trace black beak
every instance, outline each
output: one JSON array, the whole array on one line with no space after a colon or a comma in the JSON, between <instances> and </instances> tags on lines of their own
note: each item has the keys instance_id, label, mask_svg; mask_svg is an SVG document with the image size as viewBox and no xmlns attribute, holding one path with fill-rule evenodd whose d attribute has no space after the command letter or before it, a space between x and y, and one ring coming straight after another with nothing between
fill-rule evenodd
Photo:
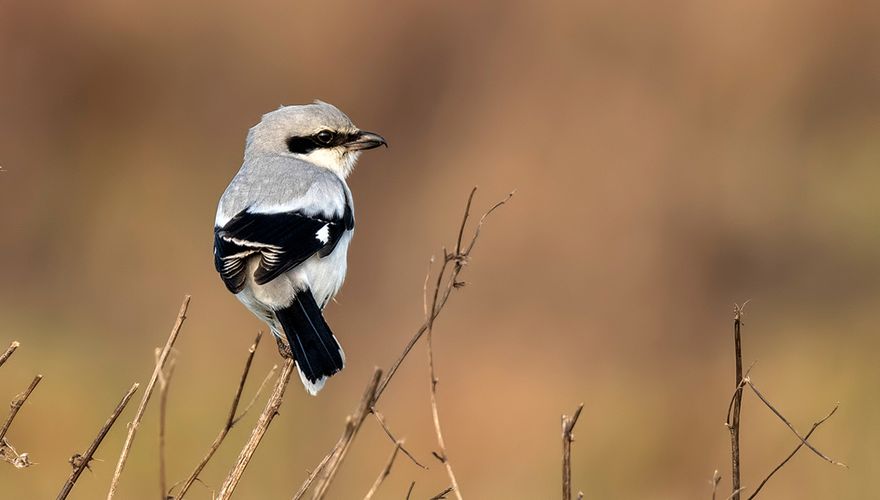
<instances>
[{"instance_id":1,"label":"black beak","mask_svg":"<svg viewBox=\"0 0 880 500\"><path fill-rule=\"evenodd\" d=\"M382 146L388 146L386 140L381 136L375 133L364 131L359 131L356 135L354 140L348 142L344 145L351 151L357 151L373 149Z\"/></svg>"}]
</instances>

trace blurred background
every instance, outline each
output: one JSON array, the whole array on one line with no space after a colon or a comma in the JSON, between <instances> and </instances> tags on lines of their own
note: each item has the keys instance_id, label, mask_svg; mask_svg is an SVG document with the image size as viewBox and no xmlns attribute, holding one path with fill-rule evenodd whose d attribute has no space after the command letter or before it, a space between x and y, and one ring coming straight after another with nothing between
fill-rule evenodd
<instances>
[{"instance_id":1,"label":"blurred background","mask_svg":"<svg viewBox=\"0 0 880 500\"><path fill-rule=\"evenodd\" d=\"M168 401L169 482L185 479L221 427L258 322L227 292L212 268L212 226L217 199L239 166L246 132L267 110L320 98L341 107L359 126L385 134L392 148L367 153L350 181L359 212L346 286L326 314L347 352L348 366L314 399L296 381L237 491L243 499L288 498L337 438L375 366L388 367L422 320L422 285L428 259L453 242L468 190L479 184L475 211L482 211L516 187L518 195L488 222L464 276L470 285L453 296L435 331L439 402L449 454L466 498L533 499L559 497L560 415L585 402L574 448L574 485L590 498L708 498L713 469L720 469L729 492L729 437L723 422L733 383L732 304L748 300L743 352L755 382L803 432L839 400L842 409L814 435L816 446L852 467L839 470L803 450L764 490L765 498L858 499L876 496L880 445L876 314L880 298L880 167L880 10L876 1L612 2L322 2L0 1L0 346L19 339L23 346L0 371L0 401L14 398L37 372L45 376L7 436L39 465L21 471L0 463L3 498L51 498L70 472L68 457L85 449L131 382L146 383L185 293L194 296L176 351L177 366ZM378 498L402 498L415 480L414 499L431 497L449 484L434 458L426 356L419 344L378 406L428 472L400 457ZM743 410L743 481L750 489L797 444L791 433L750 395ZM373 420L367 421L330 492L333 498L361 498L381 469L392 447ZM157 406L152 400L120 487L120 499L158 496ZM134 404L109 435L70 498L104 498ZM233 462L259 411L254 411L233 431L188 497L210 498ZM280 357L270 341L260 347L245 398Z\"/></svg>"}]
</instances>

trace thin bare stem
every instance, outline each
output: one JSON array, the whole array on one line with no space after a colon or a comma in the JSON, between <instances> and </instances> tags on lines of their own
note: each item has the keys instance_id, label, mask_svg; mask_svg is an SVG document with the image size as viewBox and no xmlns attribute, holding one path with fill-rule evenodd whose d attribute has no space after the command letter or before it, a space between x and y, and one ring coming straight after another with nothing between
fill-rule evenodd
<instances>
[{"instance_id":1,"label":"thin bare stem","mask_svg":"<svg viewBox=\"0 0 880 500\"><path fill-rule=\"evenodd\" d=\"M308 489L316 478L323 470L326 465L333 456L336 450L339 445L339 441L337 441L330 453L326 454L313 471L309 472L308 476L299 489L293 496L293 500L300 500L304 496Z\"/></svg>"},{"instance_id":2,"label":"thin bare stem","mask_svg":"<svg viewBox=\"0 0 880 500\"><path fill-rule=\"evenodd\" d=\"M486 219L493 211L507 202L513 196L512 192L503 200L497 203L482 216L467 246L463 245L465 228L476 188L470 192L461 226L459 228L456 249L467 248L452 254L446 254L442 265L438 283L443 283L445 277L447 285L438 291L432 312L407 343L401 353L383 378L376 379L372 394L367 398L373 383L369 384L363 400L368 402L367 408L373 410L396 372L415 345L428 330L444 307L452 291L465 285L457 277L466 264L478 237L480 228ZM339 464L354 436L351 431L355 422L350 416L342 436L331 450L308 476L294 496L294 500L302 498L315 480L322 475L315 488L315 498L321 498L335 474ZM396 442L386 425L382 425L391 440ZM378 368L374 376L381 376L381 372ZM382 419L380 415L377 419L382 424ZM427 311L427 300L425 300L425 308ZM447 276L446 270L451 270Z\"/></svg>"},{"instance_id":3,"label":"thin bare stem","mask_svg":"<svg viewBox=\"0 0 880 500\"><path fill-rule=\"evenodd\" d=\"M739 496L741 492L745 491L746 487L742 487L737 489L732 491L732 492L729 496L724 499L726 500L731 500L735 497Z\"/></svg>"},{"instance_id":4,"label":"thin bare stem","mask_svg":"<svg viewBox=\"0 0 880 500\"><path fill-rule=\"evenodd\" d=\"M250 404L237 419L236 414L243 390L247 380L255 353L262 336L262 332L259 332L254 341L248 350L245 365L240 380L224 425L210 447L208 451L190 475L184 482L176 498L182 499L199 475L217 451L224 440L228 433L237 422L250 408L250 407L262 391L264 385L261 385ZM269 374L270 377L275 371L275 366ZM268 377L262 382L265 384Z\"/></svg>"},{"instance_id":5,"label":"thin bare stem","mask_svg":"<svg viewBox=\"0 0 880 500\"><path fill-rule=\"evenodd\" d=\"M415 485L415 481L412 481L408 489L406 497L406 500L410 500L411 496L412 493Z\"/></svg>"},{"instance_id":6,"label":"thin bare stem","mask_svg":"<svg viewBox=\"0 0 880 500\"><path fill-rule=\"evenodd\" d=\"M295 364L293 358L287 358L283 366L282 371L264 410L259 417L248 441L241 451L235 464L223 484L217 496L217 500L225 500L230 498L240 479L273 419L277 414L283 401L283 397Z\"/></svg>"},{"instance_id":7,"label":"thin bare stem","mask_svg":"<svg viewBox=\"0 0 880 500\"><path fill-rule=\"evenodd\" d=\"M718 486L722 478L718 470L714 470L712 480L709 482L712 486L712 500L716 500Z\"/></svg>"},{"instance_id":8,"label":"thin bare stem","mask_svg":"<svg viewBox=\"0 0 880 500\"><path fill-rule=\"evenodd\" d=\"M829 463L845 468L849 468L846 464L834 460L829 457L817 449L807 441L805 437L801 436L789 421L771 404L751 381L747 378L746 383L758 397L798 438L802 444L806 446L818 456Z\"/></svg>"},{"instance_id":9,"label":"thin bare stem","mask_svg":"<svg viewBox=\"0 0 880 500\"><path fill-rule=\"evenodd\" d=\"M251 399L245 407L233 421L233 426L246 416L264 391L269 382L274 378L278 369L278 365L274 365L269 371L261 382L257 390L254 394Z\"/></svg>"},{"instance_id":10,"label":"thin bare stem","mask_svg":"<svg viewBox=\"0 0 880 500\"><path fill-rule=\"evenodd\" d=\"M324 498L330 485L337 473L354 440L371 408L375 404L377 388L382 375L382 369L375 368L373 376L364 393L356 412L348 418L344 432L337 444L331 452L330 457L323 467L322 474L315 488L313 499L318 500Z\"/></svg>"},{"instance_id":11,"label":"thin bare stem","mask_svg":"<svg viewBox=\"0 0 880 500\"><path fill-rule=\"evenodd\" d=\"M381 369L376 368L370 381L365 390L360 403L354 414L347 417L344 431L334 446L308 476L299 489L293 496L293 500L298 500L302 498L316 479L321 476L316 485L314 497L318 498L324 494L349 447L357 433L370 407L375 401L376 388L382 375Z\"/></svg>"},{"instance_id":12,"label":"thin bare stem","mask_svg":"<svg viewBox=\"0 0 880 500\"><path fill-rule=\"evenodd\" d=\"M797 446L790 454L767 475L761 482L753 493L748 498L748 500L754 499L769 480L777 472L791 460L800 449L804 446L804 442L800 442ZM808 433L804 437L805 440L809 438L817 428L823 424L827 420L836 412L839 406L838 402L829 413L818 421L813 423L812 427Z\"/></svg>"},{"instance_id":13,"label":"thin bare stem","mask_svg":"<svg viewBox=\"0 0 880 500\"><path fill-rule=\"evenodd\" d=\"M159 482L160 500L167 500L166 448L166 427L167 405L168 392L170 381L174 371L175 361L173 358L168 360L166 369L160 371L159 382L159 444ZM157 365L160 352L156 348Z\"/></svg>"},{"instance_id":14,"label":"thin bare stem","mask_svg":"<svg viewBox=\"0 0 880 500\"><path fill-rule=\"evenodd\" d=\"M395 446L385 466L376 479L370 489L365 496L363 500L369 500L373 497L384 480L390 473L395 459L398 453L401 449L402 442L398 441Z\"/></svg>"},{"instance_id":15,"label":"thin bare stem","mask_svg":"<svg viewBox=\"0 0 880 500\"><path fill-rule=\"evenodd\" d=\"M83 471L89 467L89 464L98 448L139 387L139 384L135 383L123 397L102 427L84 455L75 454L70 461L73 468L70 476L63 486L56 500L64 500L69 494Z\"/></svg>"},{"instance_id":16,"label":"thin bare stem","mask_svg":"<svg viewBox=\"0 0 880 500\"><path fill-rule=\"evenodd\" d=\"M449 260L447 259L441 269L435 289L431 309L431 313L426 319L428 326L426 341L430 381L430 399L434 428L438 446L440 450L439 454L435 454L445 466L448 476L457 499L462 500L460 489L450 461L448 457L448 453L441 427L437 402L437 387L439 380L436 375L433 351L433 318L435 314L439 292L442 284L443 273ZM456 253L460 252L461 240L461 232L456 247ZM466 210L462 225L463 227L469 214ZM468 203L469 208L473 192ZM427 288L423 292L427 296Z\"/></svg>"},{"instance_id":17,"label":"thin bare stem","mask_svg":"<svg viewBox=\"0 0 880 500\"><path fill-rule=\"evenodd\" d=\"M373 415L384 431L389 438L396 443L399 442L401 443L400 451L406 455L411 461L415 465L423 469L428 470L428 467L419 462L406 448L402 446L402 440L398 440L394 435L384 420L384 415L379 412L374 406L370 410Z\"/></svg>"},{"instance_id":18,"label":"thin bare stem","mask_svg":"<svg viewBox=\"0 0 880 500\"><path fill-rule=\"evenodd\" d=\"M576 424L583 409L584 404L582 402L571 417L569 417L563 414L561 419L562 437L563 452L562 465L562 500L571 500L572 491L571 484L571 445L574 440L573 431Z\"/></svg>"},{"instance_id":19,"label":"thin bare stem","mask_svg":"<svg viewBox=\"0 0 880 500\"><path fill-rule=\"evenodd\" d=\"M452 289L457 288L460 283L457 279L459 273L465 264L478 238L483 223L492 212L509 201L515 193L511 191L505 199L492 206L481 218L466 249L457 260L451 276L451 283L458 284L446 290L440 297L433 315L429 318L431 322L440 314L448 299ZM377 399L379 398L411 350L428 329L428 321L426 321L411 338L400 355L388 370L377 391ZM477 188L475 186L469 195L464 217L459 230L459 239L456 248L462 248L462 240L466 223L469 215L471 204Z\"/></svg>"},{"instance_id":20,"label":"thin bare stem","mask_svg":"<svg viewBox=\"0 0 880 500\"><path fill-rule=\"evenodd\" d=\"M133 420L128 427L128 433L118 460L107 496L107 500L112 500L115 493L136 433L142 419L160 373L164 369L164 365L172 347L176 341L181 327L185 319L191 296L187 295L183 300L177 318L170 334L155 366L152 375Z\"/></svg>"},{"instance_id":21,"label":"thin bare stem","mask_svg":"<svg viewBox=\"0 0 880 500\"><path fill-rule=\"evenodd\" d=\"M436 495L430 498L429 500L441 500L446 498L446 495L453 491L453 487L450 486L445 489Z\"/></svg>"},{"instance_id":22,"label":"thin bare stem","mask_svg":"<svg viewBox=\"0 0 880 500\"><path fill-rule=\"evenodd\" d=\"M10 402L10 412L6 420L0 428L0 442L2 442L22 406L23 406L31 394L42 379L42 375L36 375L26 390Z\"/></svg>"},{"instance_id":23,"label":"thin bare stem","mask_svg":"<svg viewBox=\"0 0 880 500\"><path fill-rule=\"evenodd\" d=\"M732 411L729 411L727 426L729 430L731 439L732 487L732 500L740 500L739 492L740 488L740 420L742 401L743 378L742 361L741 330L743 311L743 306L734 304L734 314L735 374L736 378L735 383L736 388L733 400Z\"/></svg>"},{"instance_id":24,"label":"thin bare stem","mask_svg":"<svg viewBox=\"0 0 880 500\"><path fill-rule=\"evenodd\" d=\"M17 349L21 344L17 341L13 341L4 353L0 357L0 366L2 366L11 356Z\"/></svg>"}]
</instances>

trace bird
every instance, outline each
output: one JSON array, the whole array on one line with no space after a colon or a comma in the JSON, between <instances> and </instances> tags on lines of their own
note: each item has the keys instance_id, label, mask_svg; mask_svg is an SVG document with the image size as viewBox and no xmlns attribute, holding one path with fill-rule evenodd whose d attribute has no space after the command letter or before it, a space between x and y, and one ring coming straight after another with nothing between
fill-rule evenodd
<instances>
[{"instance_id":1,"label":"bird","mask_svg":"<svg viewBox=\"0 0 880 500\"><path fill-rule=\"evenodd\" d=\"M214 265L225 286L249 310L268 325L282 352L292 356L306 392L314 396L322 389L327 379L344 368L345 356L342 347L323 316L323 310L340 289L346 276L348 248L355 228L354 205L351 191L346 181L362 152L389 144L381 135L358 129L348 116L331 104L317 100L309 104L283 106L266 114L247 134L242 165L220 198L214 224Z\"/></svg>"}]
</instances>

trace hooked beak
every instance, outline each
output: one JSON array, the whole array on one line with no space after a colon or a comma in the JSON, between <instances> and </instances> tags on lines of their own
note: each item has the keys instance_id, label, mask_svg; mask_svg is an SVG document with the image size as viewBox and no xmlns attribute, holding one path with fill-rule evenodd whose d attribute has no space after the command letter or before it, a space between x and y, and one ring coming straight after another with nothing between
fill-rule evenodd
<instances>
[{"instance_id":1,"label":"hooked beak","mask_svg":"<svg viewBox=\"0 0 880 500\"><path fill-rule=\"evenodd\" d=\"M366 131L360 131L356 134L355 139L345 144L346 148L351 151L359 151L373 149L382 146L388 146L386 140L378 134Z\"/></svg>"}]
</instances>

